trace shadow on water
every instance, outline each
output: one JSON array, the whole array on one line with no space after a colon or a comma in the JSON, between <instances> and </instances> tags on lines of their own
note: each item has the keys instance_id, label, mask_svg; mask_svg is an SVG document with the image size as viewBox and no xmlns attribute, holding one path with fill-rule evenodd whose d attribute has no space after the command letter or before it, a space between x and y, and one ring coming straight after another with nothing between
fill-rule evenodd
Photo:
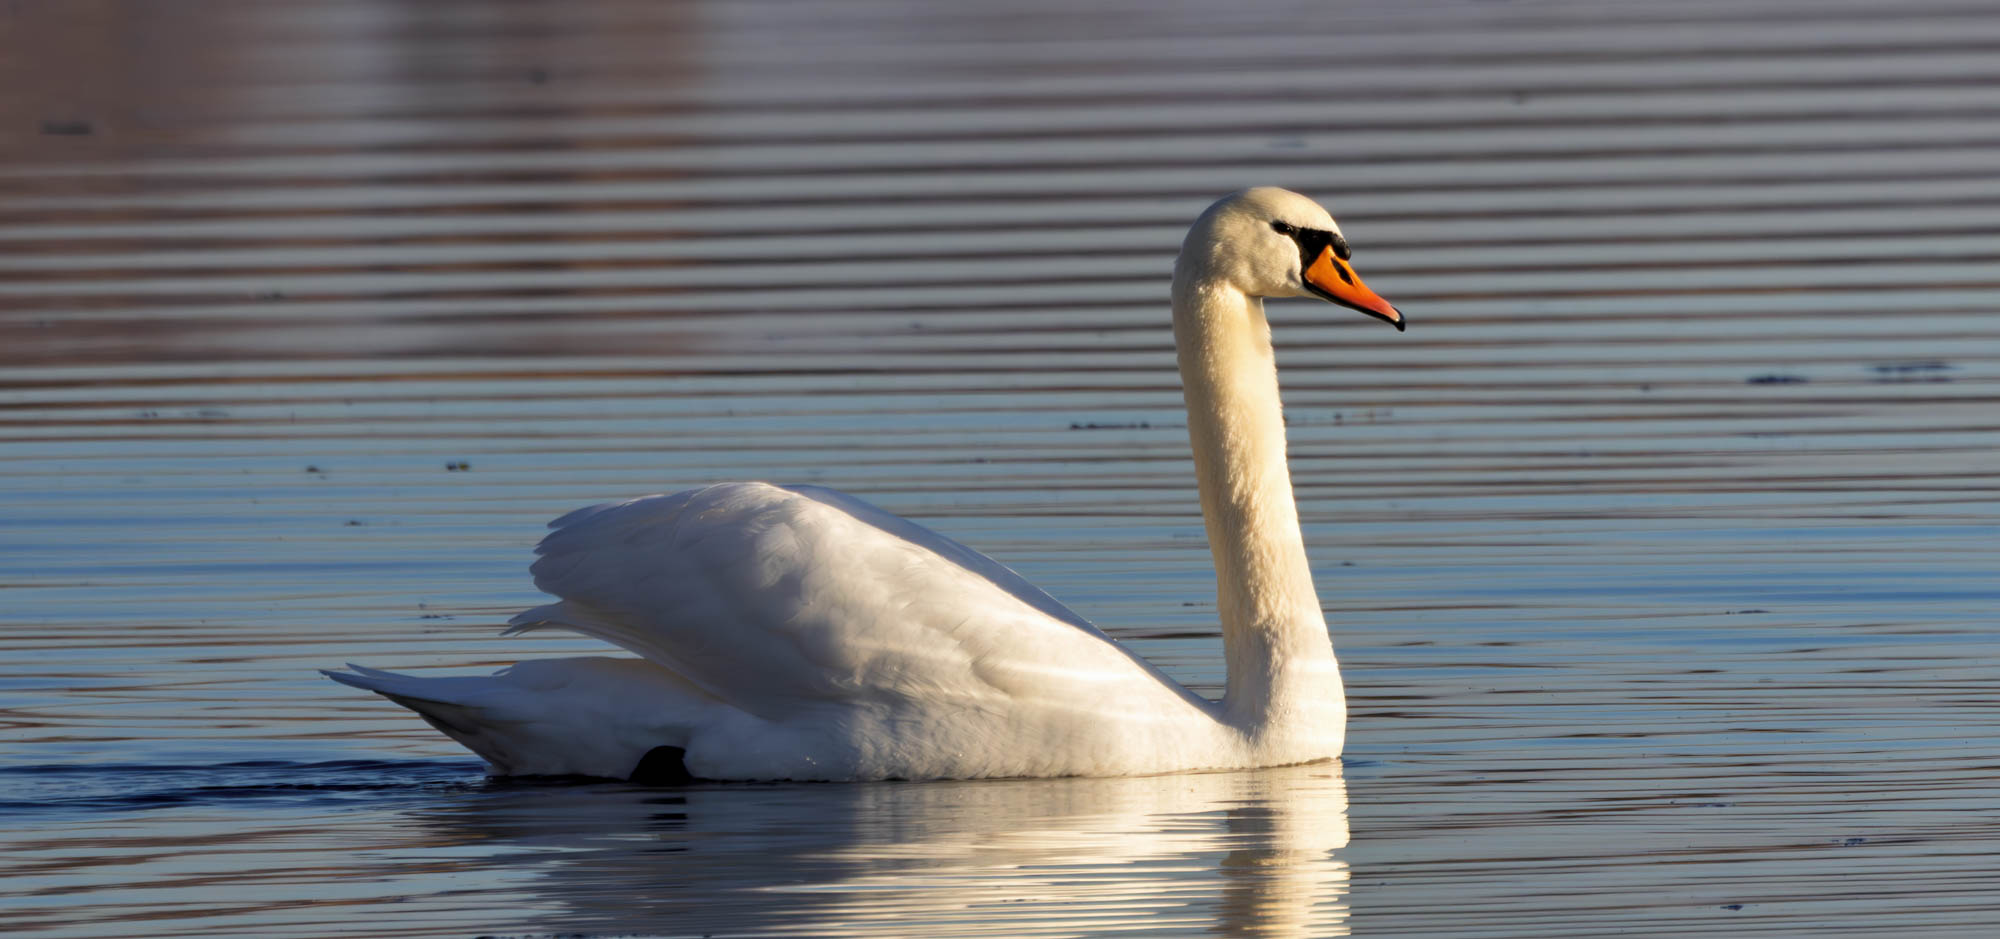
<instances>
[{"instance_id":1,"label":"shadow on water","mask_svg":"<svg viewBox=\"0 0 2000 939\"><path fill-rule=\"evenodd\" d=\"M305 763L272 760L190 765L112 764L57 764L0 766L0 811L31 815L143 810L172 807L224 810L235 804L254 810L259 804L291 802L320 807L346 802L373 803L385 797L456 793L486 786L477 763L458 761L345 760Z\"/></svg>"}]
</instances>

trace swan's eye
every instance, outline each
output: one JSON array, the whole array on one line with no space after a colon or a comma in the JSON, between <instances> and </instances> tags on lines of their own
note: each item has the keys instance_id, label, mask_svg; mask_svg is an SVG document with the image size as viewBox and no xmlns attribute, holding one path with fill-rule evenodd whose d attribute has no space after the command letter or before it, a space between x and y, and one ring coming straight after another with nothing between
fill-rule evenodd
<instances>
[{"instance_id":1,"label":"swan's eye","mask_svg":"<svg viewBox=\"0 0 2000 939\"><path fill-rule=\"evenodd\" d=\"M1344 260L1349 257L1348 247L1342 236L1326 230L1299 227L1280 221L1271 221L1273 230L1290 237L1298 247L1302 270L1311 266L1325 250L1331 248L1336 257Z\"/></svg>"}]
</instances>

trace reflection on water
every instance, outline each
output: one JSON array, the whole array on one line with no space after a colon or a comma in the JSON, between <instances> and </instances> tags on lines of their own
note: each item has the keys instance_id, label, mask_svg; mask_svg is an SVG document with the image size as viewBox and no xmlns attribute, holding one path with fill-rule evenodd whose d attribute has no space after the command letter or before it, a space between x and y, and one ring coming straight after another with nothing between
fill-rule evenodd
<instances>
[{"instance_id":1,"label":"reflection on water","mask_svg":"<svg viewBox=\"0 0 2000 939\"><path fill-rule=\"evenodd\" d=\"M683 792L522 789L409 813L427 834L445 843L478 844L496 852L490 863L535 871L523 888L561 929L686 933L717 931L850 936L1059 935L1120 930L1298 937L1344 935L1348 868L1335 852L1347 843L1346 796L1336 763L1261 772L1119 779L971 783L697 788Z\"/></svg>"},{"instance_id":2,"label":"reflection on water","mask_svg":"<svg viewBox=\"0 0 2000 939\"><path fill-rule=\"evenodd\" d=\"M611 783L467 782L465 764L238 764L199 774L145 766L34 773L64 777L42 790L46 802L10 806L30 818L59 816L76 826L61 836L20 841L4 866L16 923L78 935L113 935L148 924L154 935L224 931L300 936L355 911L394 901L396 925L369 925L370 935L452 929L638 935L1064 936L1098 932L1287 937L1346 935L1348 889L1346 795L1338 763L1253 772L1100 780L1078 779L906 784L725 785L652 790ZM212 871L244 866L228 896L195 890ZM140 791L62 794L75 785L114 779ZM80 852L122 859L115 871L66 862ZM151 881L161 890L119 886Z\"/></svg>"},{"instance_id":3,"label":"reflection on water","mask_svg":"<svg viewBox=\"0 0 2000 939\"><path fill-rule=\"evenodd\" d=\"M1525 937L1830 932L1956 937L1992 932L1994 613L1999 606L2000 284L1994 277L2000 15L1955 0L1701 0L1667 5L1543 2L943 4L910 0L498 3L482 0L0 3L0 814L0 932L153 937L588 933L1227 934ZM1351 692L1349 845L1329 767L1171 780L866 787L515 787L482 782L459 749L395 707L316 678L343 660L471 670L601 648L572 636L493 638L505 616L538 602L524 569L544 521L581 504L741 477L842 487L989 552L1204 694L1220 691L1219 644L1166 316L1166 273L1187 221L1219 194L1253 183L1291 186L1332 205L1376 286L1412 313L1406 335L1285 302L1272 306L1302 521Z\"/></svg>"}]
</instances>

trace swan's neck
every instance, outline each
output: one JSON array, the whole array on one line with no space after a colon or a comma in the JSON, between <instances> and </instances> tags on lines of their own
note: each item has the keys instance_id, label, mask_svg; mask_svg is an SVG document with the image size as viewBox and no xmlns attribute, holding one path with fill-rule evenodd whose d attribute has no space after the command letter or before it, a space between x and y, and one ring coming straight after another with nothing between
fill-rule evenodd
<instances>
[{"instance_id":1,"label":"swan's neck","mask_svg":"<svg viewBox=\"0 0 2000 939\"><path fill-rule=\"evenodd\" d=\"M1284 724L1339 722L1344 716L1339 675L1304 548L1286 460L1286 444L1273 349L1261 300L1222 284L1177 275L1174 292L1174 329L1205 527L1217 573L1219 610L1228 673L1224 709L1233 725L1261 734Z\"/></svg>"}]
</instances>

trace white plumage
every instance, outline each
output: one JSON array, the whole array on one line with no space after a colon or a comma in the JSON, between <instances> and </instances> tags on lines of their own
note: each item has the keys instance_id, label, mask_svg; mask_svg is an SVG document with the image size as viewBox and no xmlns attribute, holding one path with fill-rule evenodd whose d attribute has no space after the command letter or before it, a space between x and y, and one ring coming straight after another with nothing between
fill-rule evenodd
<instances>
[{"instance_id":1,"label":"white plumage","mask_svg":"<svg viewBox=\"0 0 2000 939\"><path fill-rule=\"evenodd\" d=\"M1337 669L1307 570L1283 454L1282 419L1260 296L1297 296L1319 286L1307 242L1279 230L1337 231L1323 209L1296 193L1262 188L1223 199L1198 220L1176 266L1175 322L1204 511L1217 564L1230 689L1223 702L1210 702L1187 690L999 563L959 543L842 493L818 487L733 483L585 508L554 521L532 568L536 585L559 600L514 617L510 633L554 626L597 637L640 657L533 660L485 677L421 678L354 666L326 675L408 706L506 774L632 775L655 748L669 747L692 777L720 779L847 779L1121 775L1297 763L1339 755L1345 708Z\"/></svg>"}]
</instances>

